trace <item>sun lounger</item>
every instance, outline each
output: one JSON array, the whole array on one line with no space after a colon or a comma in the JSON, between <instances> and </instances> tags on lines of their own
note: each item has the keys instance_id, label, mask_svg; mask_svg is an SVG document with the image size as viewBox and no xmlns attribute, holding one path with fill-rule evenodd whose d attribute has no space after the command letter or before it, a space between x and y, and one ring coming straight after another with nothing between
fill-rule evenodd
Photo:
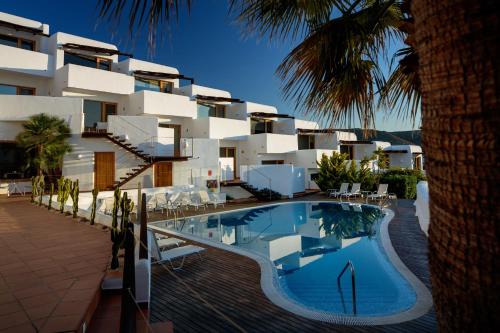
<instances>
[{"instance_id":1,"label":"sun lounger","mask_svg":"<svg viewBox=\"0 0 500 333\"><path fill-rule=\"evenodd\" d=\"M220 205L224 207L224 206L226 203L226 194L224 193L212 193L212 197L211 200L214 206L214 208L217 208L217 205Z\"/></svg>"},{"instance_id":2,"label":"sun lounger","mask_svg":"<svg viewBox=\"0 0 500 333\"><path fill-rule=\"evenodd\" d=\"M201 191L200 190L197 194L197 198L194 198L193 200L193 194L191 194L190 199L189 206L191 206L195 208L197 210L201 207L202 207L206 210L207 205L202 199Z\"/></svg>"},{"instance_id":3,"label":"sun lounger","mask_svg":"<svg viewBox=\"0 0 500 333\"><path fill-rule=\"evenodd\" d=\"M155 233L152 229L148 230L151 243L151 255L153 262L159 264L169 262L173 270L177 270L182 268L184 264L186 257L195 254L199 255L200 261L202 258L200 253L207 249L197 246L193 245L189 245L178 247L172 249L166 250L161 250L158 244ZM182 258L181 262L178 266L174 266L173 260Z\"/></svg>"},{"instance_id":4,"label":"sun lounger","mask_svg":"<svg viewBox=\"0 0 500 333\"><path fill-rule=\"evenodd\" d=\"M388 194L388 184L379 184L377 192L374 192L366 196L366 200L368 203L368 200L380 200L386 198Z\"/></svg>"},{"instance_id":5,"label":"sun lounger","mask_svg":"<svg viewBox=\"0 0 500 333\"><path fill-rule=\"evenodd\" d=\"M160 249L168 248L171 247L175 246L179 247L181 244L185 243L185 241L174 237L169 237L162 235L157 234L156 237L157 244Z\"/></svg>"},{"instance_id":6,"label":"sun lounger","mask_svg":"<svg viewBox=\"0 0 500 333\"><path fill-rule=\"evenodd\" d=\"M342 183L340 188L338 191L335 189L331 189L327 191L329 197L339 197L339 196L348 192L349 183Z\"/></svg>"},{"instance_id":7,"label":"sun lounger","mask_svg":"<svg viewBox=\"0 0 500 333\"><path fill-rule=\"evenodd\" d=\"M351 191L349 192L344 193L340 195L341 198L344 197L348 199L349 199L352 197L360 196L361 194L361 184L359 183L354 183L352 186Z\"/></svg>"}]
</instances>

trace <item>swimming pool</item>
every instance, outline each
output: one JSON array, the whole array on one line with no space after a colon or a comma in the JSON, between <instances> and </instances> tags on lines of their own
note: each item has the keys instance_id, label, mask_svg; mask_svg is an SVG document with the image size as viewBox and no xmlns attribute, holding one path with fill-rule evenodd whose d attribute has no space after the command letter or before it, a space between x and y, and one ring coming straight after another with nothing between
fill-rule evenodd
<instances>
[{"instance_id":1,"label":"swimming pool","mask_svg":"<svg viewBox=\"0 0 500 333\"><path fill-rule=\"evenodd\" d=\"M391 322L396 322L399 315L404 321L416 306L418 296L415 290L415 276L408 281L388 258L381 236L381 226L389 213L371 205L357 205L328 202L294 202L263 206L217 214L209 214L173 221L154 222L154 226L172 233L214 244L224 245L253 257L266 258L271 267L271 274L265 274L264 265L262 281L263 289L273 302L294 312L311 318L337 322L364 323L380 323L373 318L384 318ZM352 262L355 278L355 296L349 267L338 281L338 277L348 262ZM276 289L270 291L269 284ZM421 284L416 289L421 292Z\"/></svg>"}]
</instances>

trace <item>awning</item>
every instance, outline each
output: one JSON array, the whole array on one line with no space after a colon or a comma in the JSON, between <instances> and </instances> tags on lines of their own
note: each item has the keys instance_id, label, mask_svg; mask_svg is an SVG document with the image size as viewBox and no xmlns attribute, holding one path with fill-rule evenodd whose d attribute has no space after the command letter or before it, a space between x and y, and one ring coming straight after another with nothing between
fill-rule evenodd
<instances>
[{"instance_id":1,"label":"awning","mask_svg":"<svg viewBox=\"0 0 500 333\"><path fill-rule=\"evenodd\" d=\"M237 98L220 97L216 96L196 95L195 98L197 100L212 102L222 102L239 103L243 103L245 102Z\"/></svg>"},{"instance_id":2,"label":"awning","mask_svg":"<svg viewBox=\"0 0 500 333\"><path fill-rule=\"evenodd\" d=\"M79 50L91 52L98 55L110 56L115 55L121 55L133 58L133 55L129 53L125 53L118 50L111 49L99 47L85 45L72 43L66 43L61 46L65 50L69 49L70 50Z\"/></svg>"},{"instance_id":3,"label":"awning","mask_svg":"<svg viewBox=\"0 0 500 333\"><path fill-rule=\"evenodd\" d=\"M249 116L253 118L285 118L294 119L294 117L286 114L271 113L261 112L253 112L255 113L250 113Z\"/></svg>"},{"instance_id":4,"label":"awning","mask_svg":"<svg viewBox=\"0 0 500 333\"><path fill-rule=\"evenodd\" d=\"M384 153L389 153L387 154L395 153L393 154L404 153L408 153L408 151L406 150L384 150Z\"/></svg>"},{"instance_id":5,"label":"awning","mask_svg":"<svg viewBox=\"0 0 500 333\"><path fill-rule=\"evenodd\" d=\"M184 75L180 74L168 73L157 72L147 71L137 70L133 72L134 76L138 76L150 78L161 79L176 79L187 80L191 82L191 84L194 84L194 78L184 76Z\"/></svg>"},{"instance_id":6,"label":"awning","mask_svg":"<svg viewBox=\"0 0 500 333\"><path fill-rule=\"evenodd\" d=\"M373 142L374 141L364 140L342 140L341 139L340 144L349 145L357 145L368 144L372 144Z\"/></svg>"},{"instance_id":7,"label":"awning","mask_svg":"<svg viewBox=\"0 0 500 333\"><path fill-rule=\"evenodd\" d=\"M335 133L338 130L332 129L309 129L297 128L297 133L300 134L322 134L326 133L331 134Z\"/></svg>"},{"instance_id":8,"label":"awning","mask_svg":"<svg viewBox=\"0 0 500 333\"><path fill-rule=\"evenodd\" d=\"M13 29L18 31L22 31L30 33L37 35L50 36L44 33L42 28L34 28L28 27L5 21L0 21L0 26Z\"/></svg>"}]
</instances>

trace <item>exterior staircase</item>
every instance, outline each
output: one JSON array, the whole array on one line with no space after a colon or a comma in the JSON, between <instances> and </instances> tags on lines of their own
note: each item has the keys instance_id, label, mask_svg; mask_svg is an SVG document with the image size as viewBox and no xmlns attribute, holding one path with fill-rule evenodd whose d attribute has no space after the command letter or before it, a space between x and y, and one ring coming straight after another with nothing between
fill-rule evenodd
<instances>
[{"instance_id":1,"label":"exterior staircase","mask_svg":"<svg viewBox=\"0 0 500 333\"><path fill-rule=\"evenodd\" d=\"M134 146L126 140L120 136L116 136L112 133L106 132L86 132L82 133L82 138L104 138L130 153L131 153L144 162L135 167L131 168L130 172L127 172L125 177L121 177L120 180L116 181L111 189L122 186L146 170L153 165L156 160L155 157L145 153L141 150Z\"/></svg>"}]
</instances>

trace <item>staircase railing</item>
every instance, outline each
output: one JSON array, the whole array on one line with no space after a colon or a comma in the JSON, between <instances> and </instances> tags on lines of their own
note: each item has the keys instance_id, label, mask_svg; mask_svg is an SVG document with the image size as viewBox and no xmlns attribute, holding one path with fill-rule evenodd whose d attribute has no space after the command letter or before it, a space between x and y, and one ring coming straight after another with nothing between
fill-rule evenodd
<instances>
[{"instance_id":1,"label":"staircase railing","mask_svg":"<svg viewBox=\"0 0 500 333\"><path fill-rule=\"evenodd\" d=\"M259 170L255 166L249 165L247 165L247 173L246 178L247 183L251 185L250 178L250 171L253 170L264 178L267 179L269 185L268 190L269 188L269 200L272 200L272 178L268 176Z\"/></svg>"},{"instance_id":2,"label":"staircase railing","mask_svg":"<svg viewBox=\"0 0 500 333\"><path fill-rule=\"evenodd\" d=\"M357 313L356 302L356 292L355 275L355 271L354 266L350 260L349 259L341 272L338 276L337 279L337 283L339 291L341 294L342 302L344 305L343 299L343 295L341 287L341 279L342 275L346 272L347 268L350 268L351 276L352 301L353 310L353 314L357 315L355 314Z\"/></svg>"}]
</instances>

